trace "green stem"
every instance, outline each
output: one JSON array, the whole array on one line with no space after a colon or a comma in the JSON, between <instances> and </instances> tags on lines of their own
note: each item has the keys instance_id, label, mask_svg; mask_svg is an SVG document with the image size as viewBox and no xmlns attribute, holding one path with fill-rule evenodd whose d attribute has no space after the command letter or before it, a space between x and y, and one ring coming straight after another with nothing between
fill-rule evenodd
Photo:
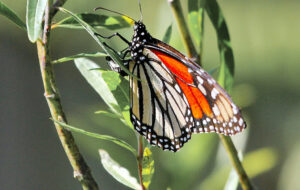
<instances>
[{"instance_id":1,"label":"green stem","mask_svg":"<svg viewBox=\"0 0 300 190\"><path fill-rule=\"evenodd\" d=\"M232 163L236 171L239 176L240 182L244 190L250 190L254 189L250 181L248 176L243 167L241 162L238 157L238 154L234 145L230 137L222 135L219 135L219 136ZM192 53L190 52L196 51L195 48L191 40L191 37L188 31L188 29L184 19L181 6L179 0L168 0L170 4L177 22L177 24L186 48L188 52ZM195 55L198 53L196 52L196 53L191 55Z\"/></svg>"},{"instance_id":2,"label":"green stem","mask_svg":"<svg viewBox=\"0 0 300 190\"><path fill-rule=\"evenodd\" d=\"M200 59L197 52L192 40L191 36L188 29L187 25L184 18L183 13L182 7L179 0L168 0L176 20L181 36L184 46L187 52L187 56L191 58L196 58L196 61L199 65L200 63Z\"/></svg>"},{"instance_id":3,"label":"green stem","mask_svg":"<svg viewBox=\"0 0 300 190\"><path fill-rule=\"evenodd\" d=\"M66 123L66 118L62 108L60 98L56 84L50 57L50 49L49 44L51 27L50 26L51 21L54 15L55 14L51 15L50 12L52 5L52 1L48 1L48 4L45 11L44 22L44 28L42 38L37 41L37 47L40 67L44 89L45 90L44 94L46 99L53 119L62 122ZM98 186L92 176L89 168L84 159L80 153L78 148L70 131L65 129L57 123L54 123L60 140L68 158L70 163L73 168L74 172L74 177L81 183L83 190L97 190Z\"/></svg>"},{"instance_id":4,"label":"green stem","mask_svg":"<svg viewBox=\"0 0 300 190\"><path fill-rule=\"evenodd\" d=\"M60 7L64 5L67 0L56 0L52 7L50 14L51 18L53 18L56 14L58 10L58 7Z\"/></svg>"},{"instance_id":5,"label":"green stem","mask_svg":"<svg viewBox=\"0 0 300 190\"><path fill-rule=\"evenodd\" d=\"M229 157L231 162L235 169L239 177L241 185L244 190L250 190L254 189L253 185L252 185L250 180L238 156L238 153L233 143L231 138L229 136L221 135L220 133L219 137L221 140Z\"/></svg>"},{"instance_id":6,"label":"green stem","mask_svg":"<svg viewBox=\"0 0 300 190\"><path fill-rule=\"evenodd\" d=\"M142 135L138 135L138 154L137 158L138 166L138 171L140 183L142 190L145 190L146 189L144 185L143 186L142 170L143 154L143 137Z\"/></svg>"}]
</instances>

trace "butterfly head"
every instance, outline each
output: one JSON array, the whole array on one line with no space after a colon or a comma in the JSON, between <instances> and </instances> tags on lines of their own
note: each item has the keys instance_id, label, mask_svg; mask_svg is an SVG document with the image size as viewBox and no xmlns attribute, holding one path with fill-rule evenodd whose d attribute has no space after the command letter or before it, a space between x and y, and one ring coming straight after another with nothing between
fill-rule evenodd
<instances>
[{"instance_id":1,"label":"butterfly head","mask_svg":"<svg viewBox=\"0 0 300 190\"><path fill-rule=\"evenodd\" d=\"M131 55L133 59L135 59L139 58L142 54L143 48L144 48L144 44L148 42L151 42L153 39L146 29L146 26L140 21L136 21L134 25L134 33L131 44L130 48L131 50Z\"/></svg>"}]
</instances>

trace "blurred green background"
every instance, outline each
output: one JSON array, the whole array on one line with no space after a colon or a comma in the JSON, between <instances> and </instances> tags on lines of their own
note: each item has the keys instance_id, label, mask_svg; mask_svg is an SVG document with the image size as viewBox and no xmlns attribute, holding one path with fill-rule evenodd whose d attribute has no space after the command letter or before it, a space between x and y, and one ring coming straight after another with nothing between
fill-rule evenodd
<instances>
[{"instance_id":1,"label":"blurred green background","mask_svg":"<svg viewBox=\"0 0 300 190\"><path fill-rule=\"evenodd\" d=\"M219 1L228 25L236 63L235 86L233 90L233 98L242 109L249 126L245 132L233 138L239 150L243 149L245 153L244 157L250 161L245 164L247 170L253 178L254 184L260 189L272 189L291 190L300 189L299 177L300 173L300 142L299 138L300 94L299 82L300 78L300 4L298 0L281 1L277 0L269 1L251 1L224 0ZM49 119L50 115L44 96L35 45L29 42L26 33L18 28L5 18L0 17L0 139L0 189L81 189L80 185L72 176L72 170L58 139L53 124ZM179 153L164 152L154 147L155 172L150 189L209 189L222 189L230 171L230 164L216 135L212 134L194 135L192 139ZM63 106L70 124L92 131L121 138L136 146L136 138L133 132L119 122L93 113L107 108L101 99L80 74L72 62L55 65L56 80L61 94ZM73 134L101 189L128 189L112 178L102 167L98 154L98 148L107 150L111 157L130 170L132 175L137 176L136 159L127 151L109 142L100 141L81 135ZM173 22L173 31L170 45L184 52L173 16L166 0L142 0L144 22L152 35L161 40L167 27ZM51 42L53 59L84 52L100 51L99 47L85 31L58 28L53 31ZM64 7L76 13L91 12L94 7L101 6L125 13L134 18L139 18L138 6L135 0L91 0L87 1L73 0L66 3ZM209 70L217 66L219 61L215 32L207 16L205 21L204 60L204 68ZM16 11L25 22L26 0L2 0L7 6ZM110 43L113 47L121 49L126 45L115 39ZM132 34L131 28L118 31L129 39ZM56 22L67 15L60 13L56 16ZM104 59L95 59L100 65L106 65ZM102 34L110 34L115 31L103 30ZM186 10L186 0L181 2Z\"/></svg>"}]
</instances>

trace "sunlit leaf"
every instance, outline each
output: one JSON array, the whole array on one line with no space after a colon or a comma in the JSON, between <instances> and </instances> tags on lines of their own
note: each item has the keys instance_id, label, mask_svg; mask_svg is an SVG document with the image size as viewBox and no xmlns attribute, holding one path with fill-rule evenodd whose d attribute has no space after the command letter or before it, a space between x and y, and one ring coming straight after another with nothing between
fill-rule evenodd
<instances>
[{"instance_id":1,"label":"sunlit leaf","mask_svg":"<svg viewBox=\"0 0 300 190\"><path fill-rule=\"evenodd\" d=\"M206 0L205 3L205 9L216 31L217 35L219 52L220 52L220 64L221 62L220 69L218 79L219 84L224 87L229 92L233 84L234 66L234 61L233 52L231 46L229 32L223 14L219 5L217 1L215 0Z\"/></svg>"},{"instance_id":2,"label":"sunlit leaf","mask_svg":"<svg viewBox=\"0 0 300 190\"><path fill-rule=\"evenodd\" d=\"M172 30L172 24L170 24L165 33L163 37L163 40L162 41L168 44L169 44L171 38Z\"/></svg>"},{"instance_id":3,"label":"sunlit leaf","mask_svg":"<svg viewBox=\"0 0 300 190\"><path fill-rule=\"evenodd\" d=\"M144 150L143 156L142 167L142 174L143 184L146 189L148 189L151 182L152 177L154 173L154 161L152 155L152 153L150 149L146 147Z\"/></svg>"},{"instance_id":4,"label":"sunlit leaf","mask_svg":"<svg viewBox=\"0 0 300 190\"><path fill-rule=\"evenodd\" d=\"M120 85L121 81L120 75L116 72L112 71L100 71L102 74L102 78L104 79L108 86L110 90L111 91L115 91L118 87ZM129 99L128 100L129 102Z\"/></svg>"},{"instance_id":5,"label":"sunlit leaf","mask_svg":"<svg viewBox=\"0 0 300 190\"><path fill-rule=\"evenodd\" d=\"M140 184L138 183L136 178L130 175L129 171L125 168L121 166L114 160L113 160L105 150L100 149L99 152L101 158L101 162L106 171L113 177L118 181L123 184L133 189L140 190L142 189Z\"/></svg>"},{"instance_id":6,"label":"sunlit leaf","mask_svg":"<svg viewBox=\"0 0 300 190\"><path fill-rule=\"evenodd\" d=\"M101 15L89 13L84 13L80 14L76 14L78 17L91 26L95 28L104 28L113 30L120 29L132 26L133 25L133 21L128 19L124 16L111 16ZM62 28L83 29L82 25L73 17L69 17L62 20L57 23L52 25L52 28L62 27Z\"/></svg>"},{"instance_id":7,"label":"sunlit leaf","mask_svg":"<svg viewBox=\"0 0 300 190\"><path fill-rule=\"evenodd\" d=\"M47 4L48 0L27 0L26 20L27 30L28 36L30 41L34 43L39 37L42 28L41 26L45 9Z\"/></svg>"},{"instance_id":8,"label":"sunlit leaf","mask_svg":"<svg viewBox=\"0 0 300 190\"><path fill-rule=\"evenodd\" d=\"M11 21L17 25L17 26L26 31L26 25L18 16L14 11L7 7L4 3L0 2L0 15L2 15L6 17Z\"/></svg>"},{"instance_id":9,"label":"sunlit leaf","mask_svg":"<svg viewBox=\"0 0 300 190\"><path fill-rule=\"evenodd\" d=\"M111 91L114 95L117 101L119 106L121 109L122 114L124 118L124 120L123 122L133 129L133 127L130 120L130 116L129 109L130 109L129 102L129 82L117 73L113 71L102 71L102 76L104 80L108 85Z\"/></svg>"},{"instance_id":10,"label":"sunlit leaf","mask_svg":"<svg viewBox=\"0 0 300 190\"><path fill-rule=\"evenodd\" d=\"M120 117L125 118L120 120L133 129L129 116L129 82L117 73L112 71L105 71L100 69L99 65L88 59L84 58L75 59L75 64L78 69L85 78L97 93L101 96L104 101L115 114Z\"/></svg>"},{"instance_id":11,"label":"sunlit leaf","mask_svg":"<svg viewBox=\"0 0 300 190\"><path fill-rule=\"evenodd\" d=\"M70 131L79 133L92 137L103 140L109 141L114 143L124 148L125 148L131 152L135 155L137 155L136 150L130 145L126 142L122 140L115 138L111 136L98 134L96 133L89 132L79 128L75 127L72 126L56 120L52 120L56 123L57 123L63 127L69 129Z\"/></svg>"},{"instance_id":12,"label":"sunlit leaf","mask_svg":"<svg viewBox=\"0 0 300 190\"><path fill-rule=\"evenodd\" d=\"M52 64L62 63L64 62L71 61L77 58L88 57L104 57L108 55L106 54L101 52L97 52L95 53L82 53L66 57L65 57L52 61Z\"/></svg>"},{"instance_id":13,"label":"sunlit leaf","mask_svg":"<svg viewBox=\"0 0 300 190\"><path fill-rule=\"evenodd\" d=\"M107 105L109 106L112 111L116 113L120 113L121 109L118 105L118 103L115 97L111 91L110 90L107 83L103 80L102 76L102 72L100 72L97 70L91 70L97 68L101 68L97 64L90 60L85 58L79 58L74 61L76 66L81 73L93 88L102 98Z\"/></svg>"}]
</instances>

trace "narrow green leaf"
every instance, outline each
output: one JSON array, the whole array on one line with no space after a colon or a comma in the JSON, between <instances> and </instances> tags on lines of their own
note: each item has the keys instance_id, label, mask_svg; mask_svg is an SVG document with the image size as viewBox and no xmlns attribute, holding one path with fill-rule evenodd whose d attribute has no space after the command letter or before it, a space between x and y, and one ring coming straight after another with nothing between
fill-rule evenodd
<instances>
[{"instance_id":1,"label":"narrow green leaf","mask_svg":"<svg viewBox=\"0 0 300 190\"><path fill-rule=\"evenodd\" d=\"M133 25L133 21L124 16L111 16L101 15L89 13L83 13L81 14L76 14L78 17L91 26L95 28L104 28L112 30L115 30L129 27ZM83 29L82 25L78 23L78 21L73 17L68 17L64 19L55 24L52 25L52 28L62 27L63 28L79 29Z\"/></svg>"},{"instance_id":2,"label":"narrow green leaf","mask_svg":"<svg viewBox=\"0 0 300 190\"><path fill-rule=\"evenodd\" d=\"M112 71L106 71L102 70L104 71L98 71L102 73L102 77L107 84L110 90L111 91L115 91L118 87L120 85L121 81L120 75L116 72Z\"/></svg>"},{"instance_id":3,"label":"narrow green leaf","mask_svg":"<svg viewBox=\"0 0 300 190\"><path fill-rule=\"evenodd\" d=\"M172 24L170 24L165 33L163 37L163 40L162 41L168 44L169 44L171 38L172 30Z\"/></svg>"},{"instance_id":4,"label":"narrow green leaf","mask_svg":"<svg viewBox=\"0 0 300 190\"><path fill-rule=\"evenodd\" d=\"M104 101L115 114L124 119L120 120L125 124L133 129L132 124L131 126L130 117L128 120L129 114L129 82L117 73L112 71L106 71L102 70L97 64L92 61L85 58L79 58L75 60L75 64L78 69L85 78L94 89L102 98Z\"/></svg>"},{"instance_id":5,"label":"narrow green leaf","mask_svg":"<svg viewBox=\"0 0 300 190\"><path fill-rule=\"evenodd\" d=\"M220 60L221 64L218 79L219 84L224 87L229 92L233 84L234 66L234 61L233 52L231 46L229 32L223 14L219 5L217 1L215 0L206 0L205 5L205 9L216 31L217 35L219 52L220 52Z\"/></svg>"},{"instance_id":6,"label":"narrow green leaf","mask_svg":"<svg viewBox=\"0 0 300 190\"><path fill-rule=\"evenodd\" d=\"M2 15L6 17L11 21L17 25L17 26L26 31L26 26L25 24L18 16L14 11L7 7L4 3L0 2L0 15Z\"/></svg>"},{"instance_id":7,"label":"narrow green leaf","mask_svg":"<svg viewBox=\"0 0 300 190\"><path fill-rule=\"evenodd\" d=\"M113 118L117 119L121 119L123 118L118 115L114 113L106 112L108 111L98 110L100 111L96 111L95 114L97 114L104 115L104 116Z\"/></svg>"},{"instance_id":8,"label":"narrow green leaf","mask_svg":"<svg viewBox=\"0 0 300 190\"><path fill-rule=\"evenodd\" d=\"M79 133L92 137L103 140L109 141L114 143L124 148L125 148L134 154L135 157L137 154L136 150L130 145L126 142L122 140L115 138L111 136L98 134L96 133L89 132L79 128L75 127L72 126L56 120L52 119L55 123L57 123L63 127L69 129L70 131Z\"/></svg>"},{"instance_id":9,"label":"narrow green leaf","mask_svg":"<svg viewBox=\"0 0 300 190\"><path fill-rule=\"evenodd\" d=\"M201 58L202 52L203 41L204 29L204 0L188 0L188 21L191 34L193 37L196 43L199 48L199 53Z\"/></svg>"},{"instance_id":10,"label":"narrow green leaf","mask_svg":"<svg viewBox=\"0 0 300 190\"><path fill-rule=\"evenodd\" d=\"M143 157L142 168L142 172L143 184L146 189L148 189L151 182L152 177L154 173L154 161L152 155L152 153L150 149L146 147L144 150Z\"/></svg>"},{"instance_id":11,"label":"narrow green leaf","mask_svg":"<svg viewBox=\"0 0 300 190\"><path fill-rule=\"evenodd\" d=\"M129 109L130 109L129 102L129 82L117 73L113 71L100 71L102 74L103 80L107 83L110 90L116 99L121 110L124 120L125 121L122 120L125 124L133 129L133 127L130 120L130 116Z\"/></svg>"},{"instance_id":12,"label":"narrow green leaf","mask_svg":"<svg viewBox=\"0 0 300 190\"><path fill-rule=\"evenodd\" d=\"M52 64L62 63L64 62L71 61L77 58L88 57L104 57L108 55L106 54L101 52L98 52L94 53L82 53L74 55L67 57L65 57L52 61Z\"/></svg>"},{"instance_id":13,"label":"narrow green leaf","mask_svg":"<svg viewBox=\"0 0 300 190\"><path fill-rule=\"evenodd\" d=\"M136 178L130 175L129 171L125 168L121 166L114 160L113 160L105 150L100 149L99 152L101 160L101 162L106 171L113 177L118 181L126 186L136 190L141 190L141 186L138 182Z\"/></svg>"},{"instance_id":14,"label":"narrow green leaf","mask_svg":"<svg viewBox=\"0 0 300 190\"><path fill-rule=\"evenodd\" d=\"M97 93L101 96L104 101L110 108L114 113L120 113L122 109L118 106L118 102L116 99L114 95L111 91L108 85L104 79L103 80L102 74L99 70L95 70L93 69L100 68L97 64L90 60L85 58L79 58L74 60L75 64L77 68Z\"/></svg>"},{"instance_id":15,"label":"narrow green leaf","mask_svg":"<svg viewBox=\"0 0 300 190\"><path fill-rule=\"evenodd\" d=\"M94 39L101 47L112 59L112 60L120 66L122 70L123 70L129 75L135 78L138 78L135 76L124 66L122 61L120 57L116 54L109 48L105 45L104 44L104 39L94 34L98 32L91 26L80 18L75 14L61 7L60 6L59 10L70 15L79 23L83 26L83 27Z\"/></svg>"},{"instance_id":16,"label":"narrow green leaf","mask_svg":"<svg viewBox=\"0 0 300 190\"><path fill-rule=\"evenodd\" d=\"M38 39L41 31L41 26L45 9L47 4L48 0L27 0L26 20L27 30L28 36L30 41L33 43Z\"/></svg>"}]
</instances>

